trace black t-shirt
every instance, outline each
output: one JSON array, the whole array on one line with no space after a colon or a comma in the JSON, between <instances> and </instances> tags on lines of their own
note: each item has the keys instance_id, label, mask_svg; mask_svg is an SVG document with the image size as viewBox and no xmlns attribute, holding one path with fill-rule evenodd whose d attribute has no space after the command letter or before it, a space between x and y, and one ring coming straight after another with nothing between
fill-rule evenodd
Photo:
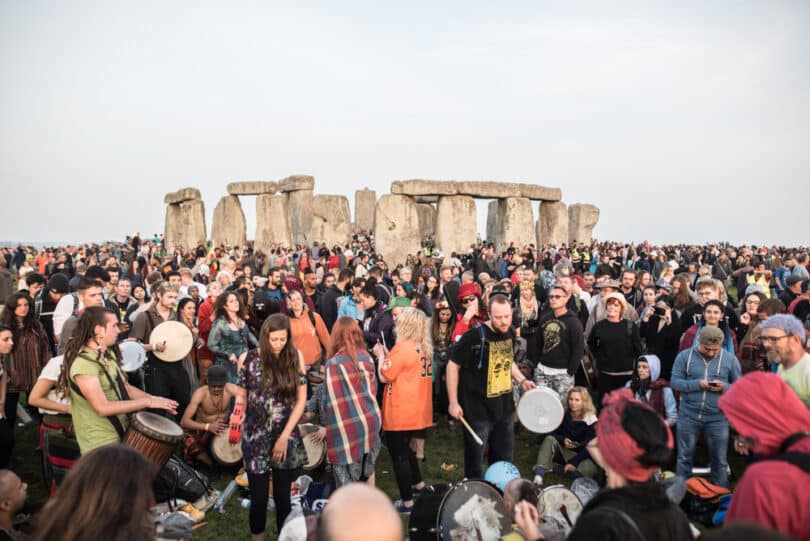
<instances>
[{"instance_id":1,"label":"black t-shirt","mask_svg":"<svg viewBox=\"0 0 810 541\"><path fill-rule=\"evenodd\" d=\"M514 333L512 329L503 334L495 332L485 325L468 330L451 348L450 360L460 366L458 390L458 399L467 419L497 421L514 412L514 402L512 392L511 366L514 358L513 349ZM482 329L484 337L482 350Z\"/></svg>"}]
</instances>

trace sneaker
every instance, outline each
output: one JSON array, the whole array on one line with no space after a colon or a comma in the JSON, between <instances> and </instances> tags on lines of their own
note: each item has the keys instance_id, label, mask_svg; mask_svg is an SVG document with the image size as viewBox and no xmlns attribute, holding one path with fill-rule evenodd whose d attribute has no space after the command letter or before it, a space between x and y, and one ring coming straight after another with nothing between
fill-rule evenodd
<instances>
[{"instance_id":1,"label":"sneaker","mask_svg":"<svg viewBox=\"0 0 810 541\"><path fill-rule=\"evenodd\" d=\"M533 482L536 486L541 487L543 486L543 476L541 475L535 475L533 479Z\"/></svg>"},{"instance_id":2,"label":"sneaker","mask_svg":"<svg viewBox=\"0 0 810 541\"><path fill-rule=\"evenodd\" d=\"M536 465L533 471L534 475L533 481L535 485L539 486L543 486L543 477L545 473L545 468Z\"/></svg>"},{"instance_id":3,"label":"sneaker","mask_svg":"<svg viewBox=\"0 0 810 541\"><path fill-rule=\"evenodd\" d=\"M408 507L401 501L403 500L397 500L394 502L394 506L396 510L399 514L409 514L413 511L413 506Z\"/></svg>"}]
</instances>

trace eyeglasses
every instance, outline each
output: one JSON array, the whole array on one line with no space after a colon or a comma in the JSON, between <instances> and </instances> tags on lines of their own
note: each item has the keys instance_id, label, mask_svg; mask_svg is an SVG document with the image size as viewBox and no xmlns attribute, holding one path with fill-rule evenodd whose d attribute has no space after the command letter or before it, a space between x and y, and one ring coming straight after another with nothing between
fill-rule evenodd
<instances>
[{"instance_id":1,"label":"eyeglasses","mask_svg":"<svg viewBox=\"0 0 810 541\"><path fill-rule=\"evenodd\" d=\"M548 295L548 299L560 299L564 298L564 295L560 295L558 294L556 295Z\"/></svg>"},{"instance_id":2,"label":"eyeglasses","mask_svg":"<svg viewBox=\"0 0 810 541\"><path fill-rule=\"evenodd\" d=\"M765 343L773 343L778 341L782 339L788 338L792 335L783 335L781 336L776 337L770 336L761 336L759 339L760 342L764 344Z\"/></svg>"}]
</instances>

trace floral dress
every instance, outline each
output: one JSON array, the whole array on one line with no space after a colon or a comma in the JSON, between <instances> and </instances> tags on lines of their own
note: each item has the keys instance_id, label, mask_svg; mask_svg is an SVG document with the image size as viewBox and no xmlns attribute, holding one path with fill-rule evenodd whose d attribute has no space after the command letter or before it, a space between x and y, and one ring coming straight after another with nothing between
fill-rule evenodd
<instances>
[{"instance_id":1,"label":"floral dress","mask_svg":"<svg viewBox=\"0 0 810 541\"><path fill-rule=\"evenodd\" d=\"M259 345L255 337L250 331L246 323L238 330L232 330L226 320L219 317L213 324L207 339L207 348L216 356L216 364L224 366L227 370L229 383L237 383L237 366L228 359L233 353L237 358L250 349Z\"/></svg>"},{"instance_id":2,"label":"floral dress","mask_svg":"<svg viewBox=\"0 0 810 541\"><path fill-rule=\"evenodd\" d=\"M271 468L284 469L294 469L306 464L306 454L297 425L289 436L286 458L282 463L273 463L272 458L272 449L287 423L293 407L277 400L273 388L260 393L260 383L262 375L261 362L258 349L253 349L248 354L239 375L237 384L247 390L247 402L242 435L242 446L245 470L252 474L260 474L268 472ZM299 374L299 385L306 384L305 374Z\"/></svg>"}]
</instances>

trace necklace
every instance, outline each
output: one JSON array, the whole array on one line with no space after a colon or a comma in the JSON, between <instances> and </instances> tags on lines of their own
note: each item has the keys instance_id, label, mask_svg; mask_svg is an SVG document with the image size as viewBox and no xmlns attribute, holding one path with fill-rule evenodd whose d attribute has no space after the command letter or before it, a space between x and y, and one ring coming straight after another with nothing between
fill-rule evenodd
<instances>
[{"instance_id":1,"label":"necklace","mask_svg":"<svg viewBox=\"0 0 810 541\"><path fill-rule=\"evenodd\" d=\"M214 406L217 413L218 413L222 412L222 408L224 400L224 391L223 393L220 397L218 402L215 400L213 395L211 395L211 399L212 403Z\"/></svg>"}]
</instances>

